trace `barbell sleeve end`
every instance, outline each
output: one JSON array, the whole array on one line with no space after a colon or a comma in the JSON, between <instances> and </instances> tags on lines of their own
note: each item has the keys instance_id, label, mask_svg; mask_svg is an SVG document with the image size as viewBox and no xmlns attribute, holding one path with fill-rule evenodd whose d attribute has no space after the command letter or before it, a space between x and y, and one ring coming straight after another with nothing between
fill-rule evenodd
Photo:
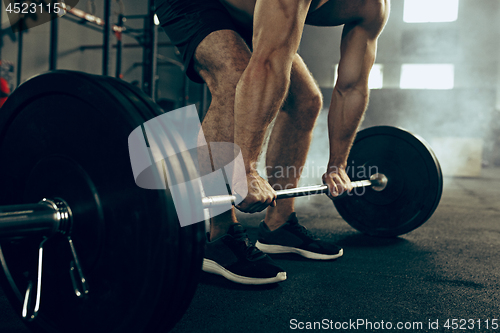
<instances>
[{"instance_id":1,"label":"barbell sleeve end","mask_svg":"<svg viewBox=\"0 0 500 333\"><path fill-rule=\"evenodd\" d=\"M373 190L378 192L382 191L386 188L388 183L388 179L384 174L380 173L375 173L377 174L373 174L370 178L371 186Z\"/></svg>"},{"instance_id":2,"label":"barbell sleeve end","mask_svg":"<svg viewBox=\"0 0 500 333\"><path fill-rule=\"evenodd\" d=\"M36 204L30 204L7 206L0 207L0 239L13 239L36 235L40 235L45 237L49 237L59 232L64 234L70 231L71 223L71 211L67 204L61 199L56 198L55 200L45 199Z\"/></svg>"}]
</instances>

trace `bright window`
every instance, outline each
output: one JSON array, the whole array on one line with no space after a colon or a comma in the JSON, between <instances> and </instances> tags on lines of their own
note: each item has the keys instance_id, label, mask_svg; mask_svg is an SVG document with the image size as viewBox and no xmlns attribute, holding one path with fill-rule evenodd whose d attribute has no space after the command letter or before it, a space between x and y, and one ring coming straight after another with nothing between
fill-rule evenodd
<instances>
[{"instance_id":1,"label":"bright window","mask_svg":"<svg viewBox=\"0 0 500 333\"><path fill-rule=\"evenodd\" d=\"M454 89L454 64L403 64L401 72L400 87L402 89Z\"/></svg>"},{"instance_id":2,"label":"bright window","mask_svg":"<svg viewBox=\"0 0 500 333\"><path fill-rule=\"evenodd\" d=\"M372 68L370 73L368 85L369 85L369 89L382 89L383 87L383 65L379 64L375 64Z\"/></svg>"},{"instance_id":3,"label":"bright window","mask_svg":"<svg viewBox=\"0 0 500 333\"><path fill-rule=\"evenodd\" d=\"M382 89L383 87L383 65L381 64L374 64L371 70L368 83L369 89ZM334 83L333 85L335 86L338 76L338 63L335 67L335 72Z\"/></svg>"},{"instance_id":4,"label":"bright window","mask_svg":"<svg viewBox=\"0 0 500 333\"><path fill-rule=\"evenodd\" d=\"M403 15L404 22L411 23L445 22L452 22L458 20L459 0L405 0L404 5L404 17Z\"/></svg>"}]
</instances>

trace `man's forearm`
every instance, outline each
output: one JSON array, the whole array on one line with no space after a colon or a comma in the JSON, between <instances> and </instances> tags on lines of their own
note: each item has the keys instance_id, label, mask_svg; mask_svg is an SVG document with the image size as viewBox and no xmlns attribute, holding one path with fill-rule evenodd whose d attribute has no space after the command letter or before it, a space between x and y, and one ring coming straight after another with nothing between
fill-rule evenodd
<instances>
[{"instance_id":1,"label":"man's forearm","mask_svg":"<svg viewBox=\"0 0 500 333\"><path fill-rule=\"evenodd\" d=\"M277 69L268 64L255 64L251 62L243 74L237 87L235 101L235 119L234 134L235 142L241 149L245 165L246 172L250 173L252 163L256 162L260 153L267 129L272 120L278 112L287 91L289 82L289 75L286 74L287 68Z\"/></svg>"},{"instance_id":2,"label":"man's forearm","mask_svg":"<svg viewBox=\"0 0 500 333\"><path fill-rule=\"evenodd\" d=\"M342 168L346 168L347 158L357 129L360 123L368 103L369 91L365 88L353 88L345 91L341 91L335 88L333 93L328 117L328 121L330 148L329 168L337 167ZM328 170L332 172L337 170Z\"/></svg>"}]
</instances>

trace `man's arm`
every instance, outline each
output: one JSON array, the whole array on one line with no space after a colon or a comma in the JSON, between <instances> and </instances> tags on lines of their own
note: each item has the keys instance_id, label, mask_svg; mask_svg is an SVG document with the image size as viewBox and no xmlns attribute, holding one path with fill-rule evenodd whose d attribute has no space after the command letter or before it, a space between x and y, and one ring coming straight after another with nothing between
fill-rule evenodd
<instances>
[{"instance_id":1,"label":"man's arm","mask_svg":"<svg viewBox=\"0 0 500 333\"><path fill-rule=\"evenodd\" d=\"M247 197L241 204L237 206L240 210L251 212L263 210L276 199L276 193L264 179L260 178L252 166L257 160L261 150L267 128L281 107L288 89L293 58L297 51L302 33L305 20L311 0L257 0L254 13L253 52L251 59L237 86L235 101L235 142L241 149L245 165L249 190Z\"/></svg>"},{"instance_id":2,"label":"man's arm","mask_svg":"<svg viewBox=\"0 0 500 333\"><path fill-rule=\"evenodd\" d=\"M387 20L389 12L389 0L384 0L372 1L367 10L372 19L345 25L342 36L341 49L341 58L338 70L338 78L332 96L328 118L330 153L327 172L323 177L323 182L329 186L331 198L353 188L345 171L348 155L354 139L356 131L360 123L368 103L369 92L368 85L368 77L375 60L377 45L377 40Z\"/></svg>"}]
</instances>

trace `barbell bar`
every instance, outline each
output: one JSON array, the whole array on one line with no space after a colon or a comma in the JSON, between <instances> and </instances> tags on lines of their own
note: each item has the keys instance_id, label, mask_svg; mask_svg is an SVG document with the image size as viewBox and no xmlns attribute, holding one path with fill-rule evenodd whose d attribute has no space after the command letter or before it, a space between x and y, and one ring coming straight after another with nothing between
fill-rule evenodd
<instances>
[{"instance_id":1,"label":"barbell bar","mask_svg":"<svg viewBox=\"0 0 500 333\"><path fill-rule=\"evenodd\" d=\"M49 237L57 233L65 234L69 232L71 217L71 209L63 200L59 199L52 200L45 198L36 204L32 204L8 206L0 206L0 239L6 239L24 237L35 235ZM310 186L294 188L276 191L277 195L277 200L298 197L321 194L325 194L329 192L328 185L316 185ZM370 187L376 191L382 191L386 188L388 180L384 174L378 173L371 176L370 179L361 180L352 182L353 190L359 188ZM209 208L221 205L234 204L238 198L235 195L203 196L202 201L204 208ZM349 194L345 191L345 195Z\"/></svg>"},{"instance_id":2,"label":"barbell bar","mask_svg":"<svg viewBox=\"0 0 500 333\"><path fill-rule=\"evenodd\" d=\"M314 186L309 186L286 189L276 191L277 196L276 200L298 197L321 194L327 194L329 190L327 185L312 185ZM369 179L360 180L351 182L353 189L369 187L378 192L382 191L386 188L388 181L387 177L381 173L372 174ZM204 208L210 208L222 205L234 204L238 198L234 195L220 195L216 196L211 196L203 197L202 201ZM335 198L342 198L350 193L346 192Z\"/></svg>"}]
</instances>

